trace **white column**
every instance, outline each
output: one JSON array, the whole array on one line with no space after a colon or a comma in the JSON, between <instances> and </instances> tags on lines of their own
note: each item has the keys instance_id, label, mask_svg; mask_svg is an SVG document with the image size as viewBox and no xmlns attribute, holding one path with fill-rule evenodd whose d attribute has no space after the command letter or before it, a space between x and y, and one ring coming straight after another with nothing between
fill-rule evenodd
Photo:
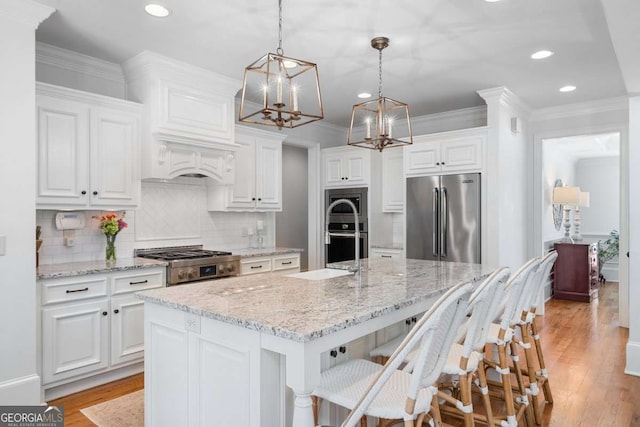
<instances>
[{"instance_id":1,"label":"white column","mask_svg":"<svg viewBox=\"0 0 640 427\"><path fill-rule=\"evenodd\" d=\"M528 118L531 110L515 94L505 87L498 87L477 92L487 102L487 117L488 135L482 179L483 201L483 227L482 231L483 241L483 262L493 265L508 266L514 270L520 267L527 260L527 238L528 202L531 191L528 175L526 136ZM518 125L513 126L512 121Z\"/></svg>"},{"instance_id":2,"label":"white column","mask_svg":"<svg viewBox=\"0 0 640 427\"><path fill-rule=\"evenodd\" d=\"M631 184L628 191L629 203L629 250L630 254L629 265L628 307L638 307L640 302L640 194ZM628 165L629 169L629 183L640 183L640 171L637 166L640 161L640 96L630 98L629 109ZM640 324L637 320L629 319L629 338L626 351L627 358L625 373L640 376ZM620 258L626 257L626 253L620 253Z\"/></svg>"},{"instance_id":3,"label":"white column","mask_svg":"<svg viewBox=\"0 0 640 427\"><path fill-rule=\"evenodd\" d=\"M0 5L0 56L2 63L0 70L0 172L0 199L2 203L0 210L0 238L5 244L4 255L0 252L0 287L2 294L0 301L0 335L2 351L0 351L0 405L22 404L29 405L41 403L40 382L36 365L36 308L35 265L35 192L36 178L35 143L35 28L55 10L30 0L1 0Z\"/></svg>"}]
</instances>

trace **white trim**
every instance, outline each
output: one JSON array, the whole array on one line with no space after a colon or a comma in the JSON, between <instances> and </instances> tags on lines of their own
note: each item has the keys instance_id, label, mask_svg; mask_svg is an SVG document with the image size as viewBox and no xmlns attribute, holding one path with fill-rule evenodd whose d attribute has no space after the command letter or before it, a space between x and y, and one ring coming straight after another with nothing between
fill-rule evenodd
<instances>
[{"instance_id":1,"label":"white trim","mask_svg":"<svg viewBox=\"0 0 640 427\"><path fill-rule=\"evenodd\" d=\"M20 405L36 405L41 403L39 399L41 395L40 390L41 382L40 377L36 374L16 378L6 381L0 383L0 401L2 405L9 405L13 404ZM37 400L33 400L35 397Z\"/></svg>"},{"instance_id":2,"label":"white trim","mask_svg":"<svg viewBox=\"0 0 640 427\"><path fill-rule=\"evenodd\" d=\"M12 20L28 25L36 29L40 23L49 17L56 9L39 3L34 1L18 0L3 0L0 4L0 15Z\"/></svg>"},{"instance_id":3,"label":"white trim","mask_svg":"<svg viewBox=\"0 0 640 427\"><path fill-rule=\"evenodd\" d=\"M628 97L617 97L606 99L586 102L539 109L533 111L530 117L530 122L536 122L582 116L602 113L614 111L628 111Z\"/></svg>"},{"instance_id":4,"label":"white trim","mask_svg":"<svg viewBox=\"0 0 640 427\"><path fill-rule=\"evenodd\" d=\"M321 191L321 158L320 145L316 144L308 149L308 229L308 269L312 270L320 268L324 265L323 260L323 243L321 238L323 227L323 207L322 203L323 191Z\"/></svg>"},{"instance_id":5,"label":"white trim","mask_svg":"<svg viewBox=\"0 0 640 427\"><path fill-rule=\"evenodd\" d=\"M481 122L486 124L487 112L486 104L485 106L480 106L467 108L456 110L425 115L411 118L411 124L413 129L416 130L430 125L436 123L440 124L444 121L447 121L467 124L468 122L475 123Z\"/></svg>"},{"instance_id":6,"label":"white trim","mask_svg":"<svg viewBox=\"0 0 640 427\"><path fill-rule=\"evenodd\" d=\"M49 388L45 392L45 401L49 401L81 391L85 390L142 372L145 364L141 361L134 364L124 366L120 368L99 374L88 374L87 377L72 382Z\"/></svg>"},{"instance_id":7,"label":"white trim","mask_svg":"<svg viewBox=\"0 0 640 427\"><path fill-rule=\"evenodd\" d=\"M36 42L36 62L44 65L48 65L62 70L76 72L88 76L111 81L123 86L125 82L123 73L120 65L65 49L50 45L40 42Z\"/></svg>"},{"instance_id":8,"label":"white trim","mask_svg":"<svg viewBox=\"0 0 640 427\"><path fill-rule=\"evenodd\" d=\"M515 94L505 86L475 91L486 101L491 98L499 97L501 103L509 107L514 110L520 115L522 119L528 120L531 114L532 109Z\"/></svg>"},{"instance_id":9,"label":"white trim","mask_svg":"<svg viewBox=\"0 0 640 427\"><path fill-rule=\"evenodd\" d=\"M625 374L636 376L640 376L640 342L634 342L628 341L626 348L626 361Z\"/></svg>"},{"instance_id":10,"label":"white trim","mask_svg":"<svg viewBox=\"0 0 640 427\"><path fill-rule=\"evenodd\" d=\"M108 108L112 108L117 107L120 111L124 110L139 114L142 112L143 104L135 102L79 90L50 84L41 82L36 82L36 95L44 95L53 96L57 98L75 101L90 103L94 106L98 106Z\"/></svg>"}]
</instances>

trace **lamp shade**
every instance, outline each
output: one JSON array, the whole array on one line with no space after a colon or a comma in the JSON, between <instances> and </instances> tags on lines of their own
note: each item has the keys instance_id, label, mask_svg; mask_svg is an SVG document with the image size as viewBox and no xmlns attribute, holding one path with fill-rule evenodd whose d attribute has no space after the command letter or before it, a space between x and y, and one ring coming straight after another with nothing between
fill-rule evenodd
<instances>
[{"instance_id":1,"label":"lamp shade","mask_svg":"<svg viewBox=\"0 0 640 427\"><path fill-rule=\"evenodd\" d=\"M590 193L588 192L580 192L580 196L579 205L581 207L589 207L590 205Z\"/></svg>"},{"instance_id":2,"label":"lamp shade","mask_svg":"<svg viewBox=\"0 0 640 427\"><path fill-rule=\"evenodd\" d=\"M572 205L578 205L580 198L580 191L579 187L570 187L567 186L563 187L555 187L553 194L553 204Z\"/></svg>"}]
</instances>

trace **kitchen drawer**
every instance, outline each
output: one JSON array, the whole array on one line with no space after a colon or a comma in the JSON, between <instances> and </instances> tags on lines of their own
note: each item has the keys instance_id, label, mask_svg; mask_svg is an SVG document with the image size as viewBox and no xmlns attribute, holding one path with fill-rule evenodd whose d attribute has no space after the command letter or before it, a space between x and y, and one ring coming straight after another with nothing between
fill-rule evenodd
<instances>
[{"instance_id":1,"label":"kitchen drawer","mask_svg":"<svg viewBox=\"0 0 640 427\"><path fill-rule=\"evenodd\" d=\"M273 259L273 271L285 270L294 269L299 269L300 265L300 258L299 254L294 256L279 257Z\"/></svg>"},{"instance_id":2,"label":"kitchen drawer","mask_svg":"<svg viewBox=\"0 0 640 427\"><path fill-rule=\"evenodd\" d=\"M112 288L112 295L134 292L149 289L161 287L165 285L164 271L153 270L155 271L141 272L113 277Z\"/></svg>"},{"instance_id":3,"label":"kitchen drawer","mask_svg":"<svg viewBox=\"0 0 640 427\"><path fill-rule=\"evenodd\" d=\"M402 258L402 249L392 249L376 248L372 248L369 257L372 258Z\"/></svg>"},{"instance_id":4,"label":"kitchen drawer","mask_svg":"<svg viewBox=\"0 0 640 427\"><path fill-rule=\"evenodd\" d=\"M255 274L258 273L270 272L272 269L272 262L271 258L250 258L246 260L241 260L241 275Z\"/></svg>"},{"instance_id":5,"label":"kitchen drawer","mask_svg":"<svg viewBox=\"0 0 640 427\"><path fill-rule=\"evenodd\" d=\"M46 281L42 281L42 305L82 300L99 297L107 297L107 279L104 275L92 278L84 278L74 280L70 279Z\"/></svg>"}]
</instances>

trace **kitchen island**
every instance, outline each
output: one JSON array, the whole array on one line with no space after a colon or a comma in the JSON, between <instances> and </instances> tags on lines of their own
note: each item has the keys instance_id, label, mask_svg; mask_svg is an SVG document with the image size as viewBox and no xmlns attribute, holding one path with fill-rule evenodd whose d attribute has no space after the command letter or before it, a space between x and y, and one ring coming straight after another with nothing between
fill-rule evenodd
<instances>
[{"instance_id":1,"label":"kitchen island","mask_svg":"<svg viewBox=\"0 0 640 427\"><path fill-rule=\"evenodd\" d=\"M320 379L321 353L427 310L435 300L456 283L480 281L495 269L483 265L400 259L364 259L361 273L321 280L311 280L268 274L197 283L144 292L137 295L145 301L145 426L199 425L286 426L284 387L283 382L295 392L292 425L313 427L310 395Z\"/></svg>"}]
</instances>

